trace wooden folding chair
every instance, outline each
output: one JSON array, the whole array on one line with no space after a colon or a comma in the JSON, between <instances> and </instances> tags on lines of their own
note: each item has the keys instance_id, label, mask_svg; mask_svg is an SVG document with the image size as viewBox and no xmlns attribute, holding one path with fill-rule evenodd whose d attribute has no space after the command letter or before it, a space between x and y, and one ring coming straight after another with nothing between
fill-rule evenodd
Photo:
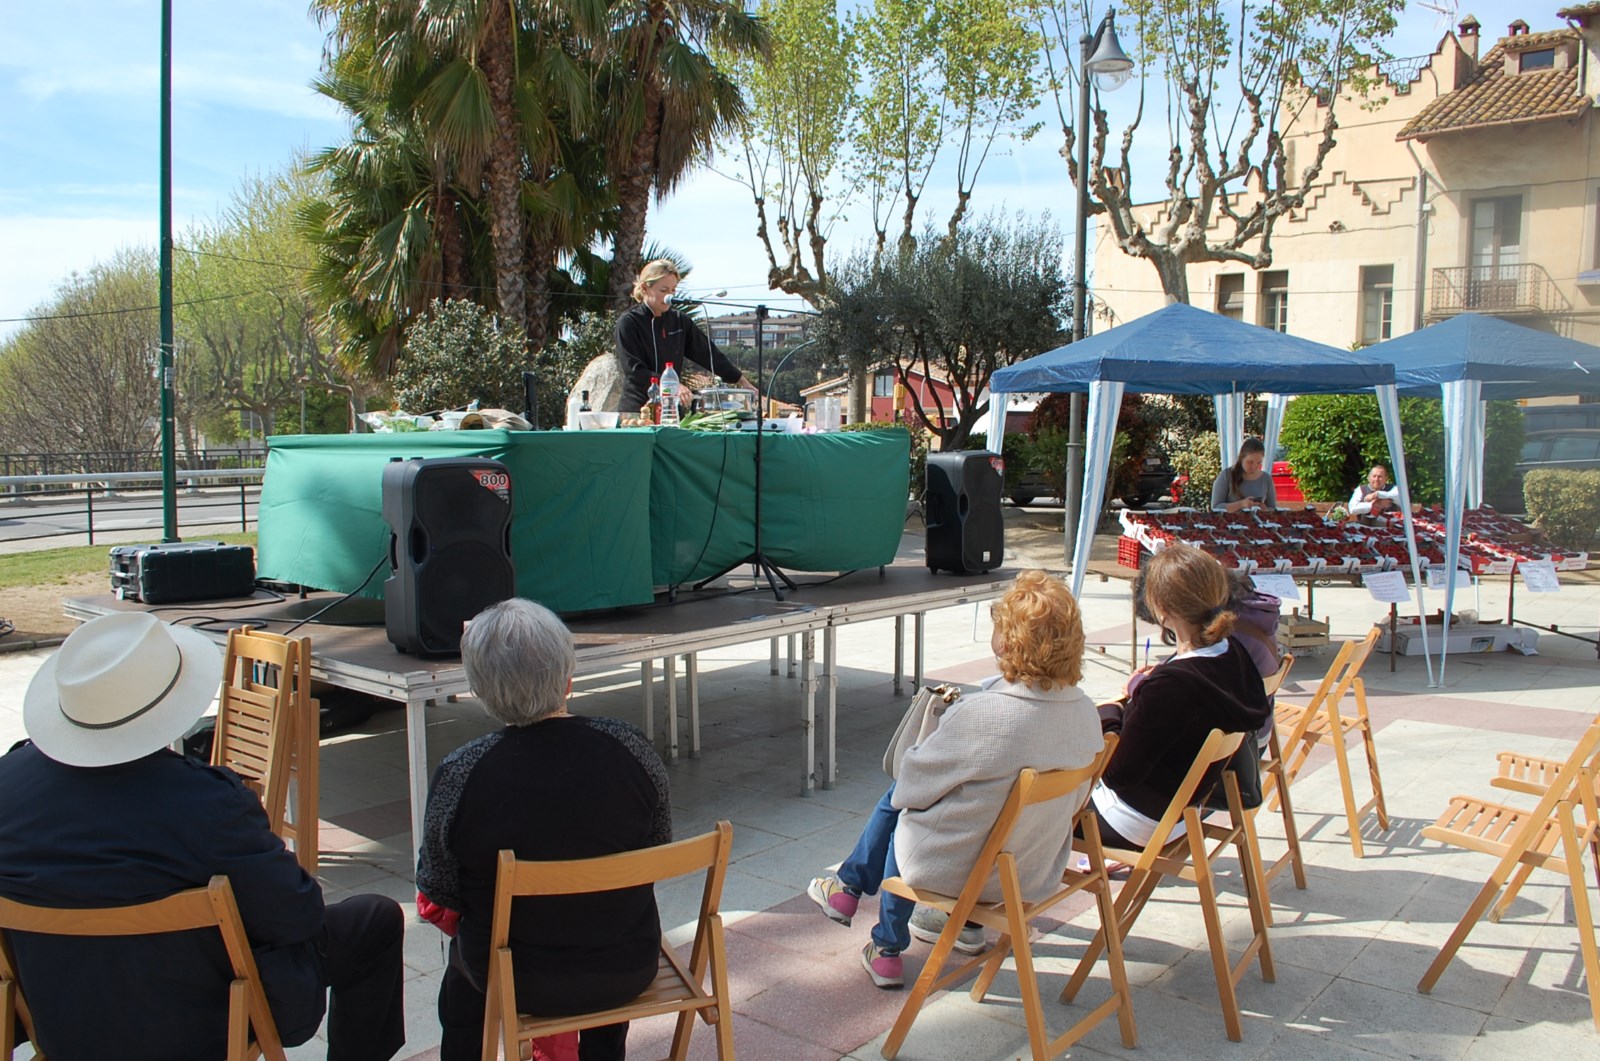
<instances>
[{"instance_id":1,"label":"wooden folding chair","mask_svg":"<svg viewBox=\"0 0 1600 1061\"><path fill-rule=\"evenodd\" d=\"M1497 755L1499 773L1489 782L1492 786L1514 792L1542 796L1556 781L1566 761L1505 751ZM1498 923L1532 873L1534 866L1525 862L1519 867L1502 896L1489 913L1490 920ZM1594 782L1591 795L1600 802L1600 749L1590 763L1590 772ZM1591 839L1590 849L1597 883L1600 886L1600 829ZM1589 802L1581 801L1585 809L1589 810ZM1600 715L1591 724L1600 725ZM1594 822L1591 814L1587 820Z\"/></svg>"},{"instance_id":2,"label":"wooden folding chair","mask_svg":"<svg viewBox=\"0 0 1600 1061\"><path fill-rule=\"evenodd\" d=\"M1586 974L1593 1022L1600 1030L1600 958L1581 858L1584 845L1594 851L1599 823L1596 813L1596 770L1600 768L1600 725L1590 725L1532 809L1521 809L1468 796L1455 796L1435 824L1422 830L1425 837L1498 857L1497 864L1417 986L1422 993L1429 993L1468 935L1516 871L1518 886L1535 867L1566 875ZM1586 821L1580 827L1576 812L1581 805Z\"/></svg>"},{"instance_id":3,"label":"wooden folding chair","mask_svg":"<svg viewBox=\"0 0 1600 1061\"><path fill-rule=\"evenodd\" d=\"M38 1043L31 1012L21 993L15 960L4 935L11 931L82 937L149 935L212 928L220 930L234 973L229 989L227 1061L250 1061L261 1056L271 1061L284 1061L285 1055L227 877L218 874L204 887L189 889L160 900L131 906L89 909L44 908L0 898L0 1061L11 1061L15 1047L14 1030L18 1017L30 1041ZM84 999L85 1019L92 1019L93 999ZM114 1044L107 1043L108 1052L114 1053Z\"/></svg>"},{"instance_id":4,"label":"wooden folding chair","mask_svg":"<svg viewBox=\"0 0 1600 1061\"><path fill-rule=\"evenodd\" d=\"M273 831L293 846L298 862L314 877L318 868L319 711L311 693L309 637L292 638L248 627L229 631L211 762L237 772L263 801Z\"/></svg>"},{"instance_id":5,"label":"wooden folding chair","mask_svg":"<svg viewBox=\"0 0 1600 1061\"><path fill-rule=\"evenodd\" d=\"M500 851L495 893L482 1058L495 1061L503 1045L505 1058L518 1058L523 1041L670 1013L679 1013L669 1055L672 1061L682 1061L687 1055L695 1014L716 1029L718 1059L732 1061L734 1054L732 1019L720 902L732 841L732 825L720 820L712 832L663 846L583 860L538 862L518 861L511 850ZM622 1006L600 1012L558 1017L535 1017L517 1014L510 935L511 901L517 897L589 893L639 886L705 871L705 888L687 968L663 936L656 979L638 998ZM709 972L710 989L703 987Z\"/></svg>"},{"instance_id":6,"label":"wooden folding chair","mask_svg":"<svg viewBox=\"0 0 1600 1061\"><path fill-rule=\"evenodd\" d=\"M1281 745L1286 757L1281 784L1277 785L1273 798L1279 802L1318 744L1332 747L1342 790L1353 853L1360 859L1364 854L1359 821L1369 810L1375 811L1379 827L1386 832L1390 827L1361 671L1382 631L1376 625L1363 640L1345 642L1307 706L1279 704L1275 710L1276 728L1288 732ZM1373 797L1359 807L1355 801L1347 745L1352 734L1360 737L1367 761ZM1340 706L1347 694L1353 694L1356 712L1353 716L1341 713Z\"/></svg>"},{"instance_id":7,"label":"wooden folding chair","mask_svg":"<svg viewBox=\"0 0 1600 1061\"><path fill-rule=\"evenodd\" d=\"M1294 815L1276 721L1269 734L1269 743L1260 765L1264 806L1268 796L1277 795L1276 804L1283 821L1287 848L1285 853L1268 865L1260 857L1259 842L1254 823L1260 807L1248 811L1246 820L1247 838L1255 851L1257 863L1262 866L1262 884L1264 895L1271 882L1287 868L1291 870L1297 889L1304 890L1307 885L1297 826ZM1278 670L1263 680L1267 697L1274 697L1286 681L1296 658L1287 652L1282 658Z\"/></svg>"},{"instance_id":8,"label":"wooden folding chair","mask_svg":"<svg viewBox=\"0 0 1600 1061\"><path fill-rule=\"evenodd\" d=\"M883 1058L894 1059L919 1013L931 994L961 980L979 965L985 966L969 992L975 1002L984 1000L1008 953L1014 953L1032 1056L1037 1061L1046 1061L1061 1054L1114 1012L1118 1015L1123 1043L1131 1049L1137 1042L1130 990L1123 962L1119 934L1113 931L1107 957L1113 995L1054 1040L1048 1038L1029 936L1030 920L1083 889L1094 893L1103 925L1116 926L1116 915L1092 804L1086 799L1074 820L1085 838L1082 844L1090 865L1085 872L1069 866L1059 889L1031 904L1022 897L1015 858L1006 845L1024 809L1055 800L1094 783L1103 771L1117 742L1113 735L1091 765L1074 770L1021 771L957 897L915 888L898 876L883 881L882 890L946 912L947 921L881 1050ZM1001 932L999 944L941 976L964 924L969 920ZM998 902L982 902L981 894L998 872L1003 898Z\"/></svg>"},{"instance_id":9,"label":"wooden folding chair","mask_svg":"<svg viewBox=\"0 0 1600 1061\"><path fill-rule=\"evenodd\" d=\"M1111 927L1125 939L1162 878L1171 877L1195 883L1208 938L1227 1035L1232 1041L1242 1041L1242 1024L1236 986L1252 962L1258 962L1263 981L1274 982L1275 972L1268 936L1269 923L1259 864L1245 836L1246 815L1242 808L1237 779L1232 771L1224 771L1222 779L1228 807L1226 824L1204 818L1207 809L1199 804L1200 787L1208 771L1231 758L1244 740L1253 740L1253 734L1228 734L1212 730L1159 822L1149 844L1141 850L1106 849L1107 856L1133 865L1128 879L1116 897L1115 920L1103 928L1080 961L1062 996L1069 1001L1083 985L1101 948L1109 943ZM1231 964L1218 909L1213 864L1230 845L1236 849L1252 925L1252 935L1237 964ZM1174 839L1172 833L1180 820L1185 824L1185 834Z\"/></svg>"}]
</instances>

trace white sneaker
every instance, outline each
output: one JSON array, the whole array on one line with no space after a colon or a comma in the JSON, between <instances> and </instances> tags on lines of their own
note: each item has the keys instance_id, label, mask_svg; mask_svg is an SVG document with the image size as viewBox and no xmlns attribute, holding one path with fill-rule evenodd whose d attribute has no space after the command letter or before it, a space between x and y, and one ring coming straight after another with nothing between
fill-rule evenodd
<instances>
[{"instance_id":1,"label":"white sneaker","mask_svg":"<svg viewBox=\"0 0 1600 1061\"><path fill-rule=\"evenodd\" d=\"M926 943L932 944L938 941L948 921L948 915L943 911L933 907L917 905L910 920L910 933L914 938ZM954 944L954 949L969 955L982 952L988 946L983 926L968 924L963 926Z\"/></svg>"}]
</instances>

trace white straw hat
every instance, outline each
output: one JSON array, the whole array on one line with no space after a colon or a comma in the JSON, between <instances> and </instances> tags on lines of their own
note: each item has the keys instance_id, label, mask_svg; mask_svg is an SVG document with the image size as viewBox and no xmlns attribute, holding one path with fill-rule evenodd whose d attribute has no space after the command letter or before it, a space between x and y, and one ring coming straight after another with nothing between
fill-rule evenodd
<instances>
[{"instance_id":1,"label":"white straw hat","mask_svg":"<svg viewBox=\"0 0 1600 1061\"><path fill-rule=\"evenodd\" d=\"M183 736L216 696L223 673L220 649L196 630L168 625L146 613L118 612L96 618L79 627L39 669L24 696L24 723L29 737L46 756L70 766L97 767L130 762L165 747Z\"/></svg>"}]
</instances>

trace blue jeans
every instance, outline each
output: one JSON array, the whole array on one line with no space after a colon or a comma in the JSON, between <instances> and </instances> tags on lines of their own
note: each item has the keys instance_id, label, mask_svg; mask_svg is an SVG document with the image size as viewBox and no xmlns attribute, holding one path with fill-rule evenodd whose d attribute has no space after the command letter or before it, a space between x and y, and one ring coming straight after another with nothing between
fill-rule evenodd
<instances>
[{"instance_id":1,"label":"blue jeans","mask_svg":"<svg viewBox=\"0 0 1600 1061\"><path fill-rule=\"evenodd\" d=\"M838 877L849 889L866 894L877 894L884 879L898 874L894 851L894 834L899 814L891 803L894 787L892 783L870 814L854 849L839 867ZM878 922L870 935L881 951L897 954L910 946L909 922L915 906L913 902L900 896L885 892L880 895Z\"/></svg>"}]
</instances>

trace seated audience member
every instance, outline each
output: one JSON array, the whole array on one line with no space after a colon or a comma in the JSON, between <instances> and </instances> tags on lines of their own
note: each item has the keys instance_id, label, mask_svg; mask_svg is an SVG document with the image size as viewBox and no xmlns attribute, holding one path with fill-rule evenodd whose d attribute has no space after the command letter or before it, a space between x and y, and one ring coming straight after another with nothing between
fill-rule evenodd
<instances>
[{"instance_id":1,"label":"seated audience member","mask_svg":"<svg viewBox=\"0 0 1600 1061\"><path fill-rule=\"evenodd\" d=\"M1366 481L1355 488L1346 510L1352 516L1381 515L1399 510L1399 489L1397 485L1389 485L1388 469L1382 465L1375 465L1370 469Z\"/></svg>"},{"instance_id":2,"label":"seated audience member","mask_svg":"<svg viewBox=\"0 0 1600 1061\"><path fill-rule=\"evenodd\" d=\"M1231 635L1237 618L1229 608L1230 588L1227 573L1218 561L1197 548L1173 544L1156 554L1146 567L1144 599L1157 622L1173 635L1178 654L1131 677L1123 701L1101 706L1103 729L1120 734L1120 742L1103 777L1092 793L1103 841L1113 847L1137 850L1147 843L1212 728L1230 733L1259 731L1272 716L1258 668L1242 639ZM1197 799L1205 799L1216 777L1201 784ZM1181 822L1173 837L1183 835Z\"/></svg>"},{"instance_id":3,"label":"seated audience member","mask_svg":"<svg viewBox=\"0 0 1600 1061\"><path fill-rule=\"evenodd\" d=\"M1259 438L1245 438L1234 464L1220 472L1212 485L1211 510L1218 512L1235 512L1258 508L1276 509L1277 503L1273 478L1265 471L1265 446Z\"/></svg>"},{"instance_id":4,"label":"seated audience member","mask_svg":"<svg viewBox=\"0 0 1600 1061\"><path fill-rule=\"evenodd\" d=\"M566 707L576 660L571 634L552 612L526 599L511 599L487 608L469 623L462 640L462 661L470 687L502 729L472 741L448 755L435 773L429 795L417 880L422 915L453 936L439 998L442 1061L480 1057L498 852L510 848L520 860L583 860L670 842L671 816L666 769L643 733L619 720L572 717ZM661 932L654 892L649 885L594 894L518 898L509 929L519 1011L554 1017L615 1007L636 998L656 976ZM579 1046L584 1061L625 1057L626 1022L582 1031Z\"/></svg>"},{"instance_id":5,"label":"seated audience member","mask_svg":"<svg viewBox=\"0 0 1600 1061\"><path fill-rule=\"evenodd\" d=\"M223 664L218 647L192 629L167 626L145 613L116 613L85 622L40 668L25 694L23 716L29 738L0 759L0 895L19 902L66 909L140 904L203 885L219 873L229 879L279 1033L287 1046L309 1041L327 1013L329 1059L390 1059L403 1044L402 989L403 913L393 900L369 894L324 907L320 888L272 832L260 801L232 772L182 757L168 749L201 716L218 692ZM8 934L41 1050L54 1059L113 1057L133 1061L226 1056L231 968L219 932L195 932L114 938Z\"/></svg>"},{"instance_id":6,"label":"seated audience member","mask_svg":"<svg viewBox=\"0 0 1600 1061\"><path fill-rule=\"evenodd\" d=\"M936 731L905 753L896 779L871 813L857 845L836 872L814 878L807 893L831 920L850 926L861 895L877 893L885 877L900 876L915 886L953 895L959 893L1021 769L1043 770L1079 768L1090 764L1104 745L1093 703L1079 688L1085 635L1077 602L1061 581L1035 569L1023 572L994 606L992 647L1001 674L985 682L980 693L959 699L945 711ZM1070 824L1087 792L1026 809L1010 839L1025 896L1035 898L1059 883L1071 853ZM875 985L887 989L903 985L902 953L910 943L911 900L881 892L878 919L860 960ZM968 924L962 934L961 949L972 954L984 946L982 927ZM983 899L997 902L1001 897L996 878Z\"/></svg>"}]
</instances>

